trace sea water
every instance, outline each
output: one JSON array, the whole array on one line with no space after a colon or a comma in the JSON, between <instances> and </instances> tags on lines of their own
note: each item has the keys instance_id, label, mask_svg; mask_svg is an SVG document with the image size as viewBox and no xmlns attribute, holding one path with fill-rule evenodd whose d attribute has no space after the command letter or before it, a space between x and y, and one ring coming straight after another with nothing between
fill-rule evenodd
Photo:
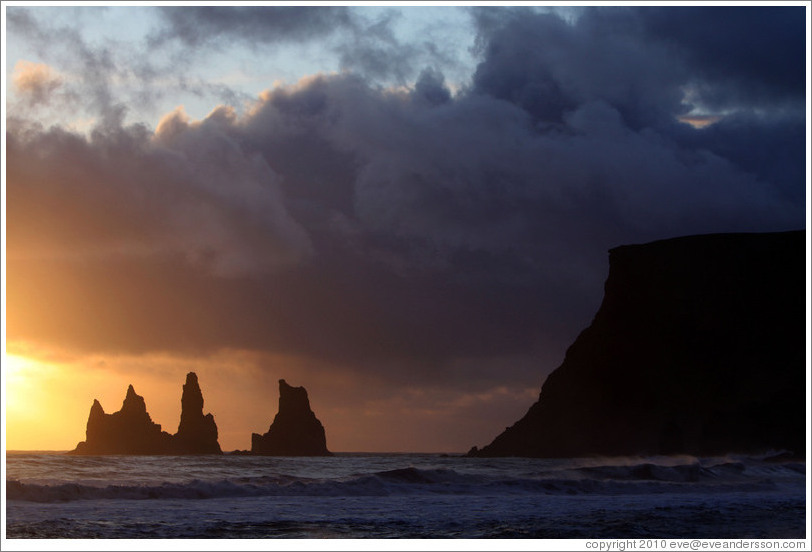
<instances>
[{"instance_id":1,"label":"sea water","mask_svg":"<svg viewBox=\"0 0 812 552\"><path fill-rule=\"evenodd\" d=\"M224 455L188 456L75 456L62 453L6 453L6 538L439 538L519 538L542 539L581 538L805 538L806 463L741 456L717 458L663 457L552 459L501 458L491 459L435 454L342 454L319 458Z\"/></svg>"}]
</instances>

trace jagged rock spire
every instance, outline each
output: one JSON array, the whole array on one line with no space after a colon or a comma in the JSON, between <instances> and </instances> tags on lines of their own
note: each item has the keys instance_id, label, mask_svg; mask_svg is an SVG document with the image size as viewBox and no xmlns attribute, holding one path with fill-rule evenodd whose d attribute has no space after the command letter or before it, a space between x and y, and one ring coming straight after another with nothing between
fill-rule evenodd
<instances>
[{"instance_id":1,"label":"jagged rock spire","mask_svg":"<svg viewBox=\"0 0 812 552\"><path fill-rule=\"evenodd\" d=\"M204 399L198 381L197 375L193 372L189 372L184 385L181 401L182 412L179 426L175 438L178 449L184 453L209 454L217 454L222 452L218 442L218 430L212 414L203 415Z\"/></svg>"},{"instance_id":2,"label":"jagged rock spire","mask_svg":"<svg viewBox=\"0 0 812 552\"><path fill-rule=\"evenodd\" d=\"M267 433L263 435L252 434L252 454L287 456L324 456L332 454L327 450L324 428L311 409L307 393L304 387L293 387L287 384L284 379L279 379L279 410Z\"/></svg>"},{"instance_id":3,"label":"jagged rock spire","mask_svg":"<svg viewBox=\"0 0 812 552\"><path fill-rule=\"evenodd\" d=\"M117 412L107 415L98 400L94 400L87 422L86 441L80 442L73 453L81 454L221 454L215 421L211 414L203 415L202 411L204 402L196 374L190 371L183 387L181 420L177 434L173 435L161 430L161 426L152 421L147 411L145 400L135 392L133 385L129 385L121 409Z\"/></svg>"}]
</instances>

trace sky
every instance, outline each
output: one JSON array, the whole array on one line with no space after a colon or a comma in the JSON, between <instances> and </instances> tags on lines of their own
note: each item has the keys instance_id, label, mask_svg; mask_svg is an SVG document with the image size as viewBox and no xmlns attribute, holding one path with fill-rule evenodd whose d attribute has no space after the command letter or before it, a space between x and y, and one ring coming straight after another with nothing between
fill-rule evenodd
<instances>
[{"instance_id":1,"label":"sky","mask_svg":"<svg viewBox=\"0 0 812 552\"><path fill-rule=\"evenodd\" d=\"M249 449L251 433L266 433L278 406L278 379L306 388L332 451L461 452L486 444L525 413L578 334L588 326L601 301L611 247L691 234L807 229L808 4L758 6L641 5L592 7L448 5L214 6L45 6L4 2L4 364L5 446L11 450L68 450L82 439L93 398L109 413L119 410L129 384L144 398L153 420L173 434L179 421L181 388L187 372L196 371L224 450Z\"/></svg>"}]
</instances>

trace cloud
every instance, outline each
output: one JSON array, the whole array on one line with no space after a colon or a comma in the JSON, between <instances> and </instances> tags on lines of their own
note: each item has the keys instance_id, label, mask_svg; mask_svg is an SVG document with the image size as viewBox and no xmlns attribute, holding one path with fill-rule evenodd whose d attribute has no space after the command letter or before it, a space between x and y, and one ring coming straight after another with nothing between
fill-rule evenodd
<instances>
[{"instance_id":1,"label":"cloud","mask_svg":"<svg viewBox=\"0 0 812 552\"><path fill-rule=\"evenodd\" d=\"M689 63L698 89L698 99L708 109L726 109L731 107L757 109L771 104L781 106L802 102L805 96L805 32L804 9L799 6L786 6L761 10L750 6L725 6L703 7L687 6L674 9L659 7L640 9L635 12L641 23L643 34L647 39L668 45Z\"/></svg>"},{"instance_id":2,"label":"cloud","mask_svg":"<svg viewBox=\"0 0 812 552\"><path fill-rule=\"evenodd\" d=\"M9 226L18 238L9 247L9 255L35 256L136 256L169 253L182 254L191 264L221 276L260 273L297 263L309 254L310 245L305 231L288 216L275 174L261 158L244 154L229 138L217 130L218 121L234 116L226 109L214 113L203 123L192 123L180 109L164 117L153 136L141 126L107 132L98 129L89 140L58 129L43 133L32 133L21 139L12 135L8 137Z\"/></svg>"},{"instance_id":3,"label":"cloud","mask_svg":"<svg viewBox=\"0 0 812 552\"><path fill-rule=\"evenodd\" d=\"M484 56L474 75L473 90L477 93L503 100L524 110L542 132L568 131L564 119L590 104L604 104L619 113L621 123L642 136L658 134L667 148L689 152L708 151L766 184L773 194L779 189L800 208L803 193L805 105L804 66L804 22L801 10L794 8L689 7L641 8L614 8L580 9L567 19L553 13L536 13L531 10L473 10L479 33L478 40ZM715 124L693 129L676 121L698 116Z\"/></svg>"},{"instance_id":4,"label":"cloud","mask_svg":"<svg viewBox=\"0 0 812 552\"><path fill-rule=\"evenodd\" d=\"M24 97L27 102L32 105L48 103L51 96L61 87L63 80L53 69L46 64L20 60L15 65L12 80L15 91Z\"/></svg>"},{"instance_id":5,"label":"cloud","mask_svg":"<svg viewBox=\"0 0 812 552\"><path fill-rule=\"evenodd\" d=\"M388 81L403 84L409 81L420 67L432 64L452 67L460 63L453 51L458 45L448 42L448 27L438 28L426 23L421 30L424 40L416 41L402 39L396 29L402 18L402 13L396 9L378 9L371 11L344 6L330 7L296 6L228 7L219 6L201 7L169 7L160 9L163 25L160 30L151 35L149 41L153 48L178 43L187 48L226 48L237 45L249 47L256 52L268 47L276 48L296 45L299 49L294 55L302 56L302 51L315 43L337 54L337 67L380 81ZM441 19L452 9L436 10L435 19Z\"/></svg>"},{"instance_id":6,"label":"cloud","mask_svg":"<svg viewBox=\"0 0 812 552\"><path fill-rule=\"evenodd\" d=\"M334 33L354 26L354 19L350 9L344 6L332 7L313 7L301 6L269 7L200 6L196 7L164 7L159 10L165 21L165 28L150 39L157 43L169 40L178 40L191 47L197 47L220 42L238 41L254 46L276 44L289 41L302 42Z\"/></svg>"},{"instance_id":7,"label":"cloud","mask_svg":"<svg viewBox=\"0 0 812 552\"><path fill-rule=\"evenodd\" d=\"M61 62L56 66L74 76L66 88L66 103L61 107L77 109L76 98L82 98L81 107L90 109L94 115L99 115L104 124L114 127L121 124L126 110L124 103L115 100L110 84L114 77L121 72L117 68L125 64L116 61L115 50L108 46L92 46L83 38L78 30L69 26L60 26L41 23L32 9L14 7L7 12L7 29L10 35L15 35L35 45L38 53L43 59L54 58ZM137 63L132 63L130 67L138 67Z\"/></svg>"},{"instance_id":8,"label":"cloud","mask_svg":"<svg viewBox=\"0 0 812 552\"><path fill-rule=\"evenodd\" d=\"M25 7L15 6L7 11L7 32L10 40L25 45L56 72L71 77L61 79L58 94L50 97L55 119L58 124L71 124L74 118L95 119L97 124L112 129L122 126L130 113L153 113L168 98L174 98L181 91L192 96L203 97L238 105L248 98L242 93L220 83L208 82L196 75L190 62L196 55L190 55L191 50L179 50L148 43L146 38L140 41L116 35L91 38L85 31L84 22L91 19L102 20L108 12L105 8L85 7L72 7L72 17L56 17L64 12L54 8ZM151 11L130 12L135 25L142 19L150 19ZM9 118L25 117L13 104L9 109ZM122 13L134 8L114 8ZM111 24L120 25L115 19Z\"/></svg>"},{"instance_id":9,"label":"cloud","mask_svg":"<svg viewBox=\"0 0 812 552\"><path fill-rule=\"evenodd\" d=\"M688 72L682 60L669 55L664 46L654 41L645 42L636 37L628 22L617 16L608 24L596 14L602 11L585 11L573 24L552 13L506 14L501 26L488 19L479 19L480 32L486 35L479 40L484 43L484 59L474 75L475 91L513 103L523 108L541 123L561 124L563 114L584 103L601 100L610 104L622 114L624 122L636 129L669 119L684 109L680 105L682 97L680 86ZM609 9L610 15L618 12Z\"/></svg>"},{"instance_id":10,"label":"cloud","mask_svg":"<svg viewBox=\"0 0 812 552\"><path fill-rule=\"evenodd\" d=\"M691 108L715 114L738 109L797 109L805 94L805 47L803 10L796 7L759 8L745 7L614 7L579 10L569 21L554 13L501 10L477 10L472 12L480 34L478 41L486 55L475 76L474 85L479 91L519 104L541 121L560 122L562 112L582 102L600 98L617 108L631 127L660 126Z\"/></svg>"},{"instance_id":11,"label":"cloud","mask_svg":"<svg viewBox=\"0 0 812 552\"><path fill-rule=\"evenodd\" d=\"M588 322L600 301L609 247L693 233L782 230L804 226L803 112L791 94L762 94L759 114L736 98L720 121L699 130L676 120L691 110L684 102L684 85L701 81L717 88L749 80L744 68L726 80L713 80L704 66L671 38L655 36L637 10L585 11L571 21L529 11L489 11L478 17L482 58L469 86L452 94L440 69L431 65L397 89L381 85L365 71L320 74L264 92L244 114L222 105L197 122L179 110L166 114L155 130L110 119L86 137L57 128L12 127L8 136L8 339L46 342L83 351L203 353L231 349L283 355L339 373L413 386L468 386L472 398L507 380L530 386L559 363L567 346ZM322 20L299 14L290 39L305 40ZM231 32L247 15L239 11L222 24ZM262 41L261 25L248 24L246 35ZM226 37L212 18L208 34ZM763 146L776 155L749 156Z\"/></svg>"}]
</instances>

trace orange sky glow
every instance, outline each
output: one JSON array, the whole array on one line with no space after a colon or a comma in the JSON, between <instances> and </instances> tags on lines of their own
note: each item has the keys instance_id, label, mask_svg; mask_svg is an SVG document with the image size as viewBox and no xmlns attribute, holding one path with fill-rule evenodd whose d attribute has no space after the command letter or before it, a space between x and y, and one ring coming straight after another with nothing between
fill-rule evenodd
<instances>
[{"instance_id":1,"label":"orange sky glow","mask_svg":"<svg viewBox=\"0 0 812 552\"><path fill-rule=\"evenodd\" d=\"M537 397L537 388L513 389L499 387L484 393L429 392L405 386L397 398L376 393L374 383L361 384L346 377L334 377L295 359L235 351L197 358L162 355L124 356L119 355L36 359L26 347L11 343L3 362L7 401L6 450L72 450L83 437L92 400L98 399L108 414L120 409L128 385L133 384L136 392L144 397L152 419L170 433L177 431L180 415L180 397L186 372L194 371L198 374L205 400L204 411L213 413L218 426L220 444L224 451L251 448L251 432L266 433L277 410L279 377L307 388L313 410L326 428L328 448L333 451L404 452L417 450L459 452L500 432L503 419L519 418ZM503 415L488 427L471 422L470 409L496 406Z\"/></svg>"}]
</instances>

